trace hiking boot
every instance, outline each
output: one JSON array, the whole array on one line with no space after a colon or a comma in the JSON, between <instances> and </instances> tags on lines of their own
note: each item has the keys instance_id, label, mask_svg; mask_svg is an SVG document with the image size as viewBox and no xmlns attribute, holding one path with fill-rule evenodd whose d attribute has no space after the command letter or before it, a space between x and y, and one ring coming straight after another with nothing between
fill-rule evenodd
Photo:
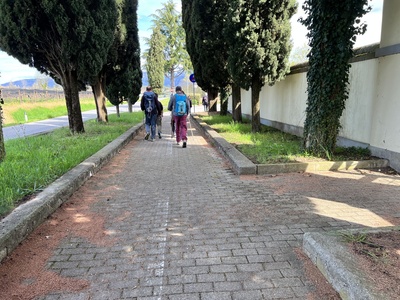
<instances>
[{"instance_id":1,"label":"hiking boot","mask_svg":"<svg viewBox=\"0 0 400 300\"><path fill-rule=\"evenodd\" d=\"M185 141L183 141L183 144L182 148L186 148L187 146L187 142Z\"/></svg>"},{"instance_id":2,"label":"hiking boot","mask_svg":"<svg viewBox=\"0 0 400 300\"><path fill-rule=\"evenodd\" d=\"M146 140L148 140L150 135L150 133L146 133L145 137L143 138Z\"/></svg>"}]
</instances>

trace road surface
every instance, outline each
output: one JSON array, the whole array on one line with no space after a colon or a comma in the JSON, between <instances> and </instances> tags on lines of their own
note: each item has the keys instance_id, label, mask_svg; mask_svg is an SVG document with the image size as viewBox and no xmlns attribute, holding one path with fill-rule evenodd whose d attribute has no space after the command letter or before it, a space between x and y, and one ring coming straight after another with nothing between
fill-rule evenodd
<instances>
[{"instance_id":1,"label":"road surface","mask_svg":"<svg viewBox=\"0 0 400 300\"><path fill-rule=\"evenodd\" d=\"M68 116L62 116L54 118L40 121L21 124L15 126L5 127L3 128L3 132L4 140L8 140L33 135L49 132L58 128L69 126L68 120ZM95 119L97 117L96 110L91 110L93 111L82 112L82 117L84 122L91 119ZM132 110L135 111L140 111L140 102L138 101L133 105ZM111 107L107 107L108 114L115 114L117 109L113 106ZM129 105L125 104L120 106L120 112L128 112L128 106Z\"/></svg>"}]
</instances>

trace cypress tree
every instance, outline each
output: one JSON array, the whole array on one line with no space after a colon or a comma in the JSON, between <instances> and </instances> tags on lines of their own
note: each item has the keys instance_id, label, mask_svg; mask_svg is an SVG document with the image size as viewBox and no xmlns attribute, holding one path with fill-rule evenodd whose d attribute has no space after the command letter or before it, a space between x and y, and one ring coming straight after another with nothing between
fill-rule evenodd
<instances>
[{"instance_id":1,"label":"cypress tree","mask_svg":"<svg viewBox=\"0 0 400 300\"><path fill-rule=\"evenodd\" d=\"M114 49L111 54L114 58L108 65L106 76L106 94L111 103L117 107L125 100L129 100L129 104L133 104L138 100L142 84L142 73L140 64L140 49L138 32L137 17L138 0L124 0L121 4L121 15L117 33L116 34L116 41L114 44Z\"/></svg>"},{"instance_id":2,"label":"cypress tree","mask_svg":"<svg viewBox=\"0 0 400 300\"><path fill-rule=\"evenodd\" d=\"M272 85L277 81L282 79L289 71L288 57L291 49L290 36L291 32L290 19L296 11L296 0L273 0L267 1L253 0L249 1L235 0L231 0L228 12L228 23L225 30L227 40L229 45L228 50L228 69L235 83L247 90L251 87L252 99L252 132L259 132L261 128L260 115L260 103L259 96L261 89L265 83Z\"/></svg>"},{"instance_id":3,"label":"cypress tree","mask_svg":"<svg viewBox=\"0 0 400 300\"><path fill-rule=\"evenodd\" d=\"M226 12L230 3L225 0L218 1L208 0L201 0L189 1L182 1L183 23L186 33L187 48L193 65L196 81L200 87L208 92L209 111L217 111L216 98L219 90L221 97L221 115L227 112L227 88L231 83L231 78L227 69L227 45L223 33L227 18Z\"/></svg>"},{"instance_id":4,"label":"cypress tree","mask_svg":"<svg viewBox=\"0 0 400 300\"><path fill-rule=\"evenodd\" d=\"M182 0L182 6L183 24L186 34L186 47L191 59L197 84L204 90L208 91L209 111L216 111L216 103L215 98L218 94L218 91L225 91L230 83L230 77L227 68L227 47L226 42L223 36L223 30L226 19L226 13L229 4L227 0L213 1L215 0L196 0L192 1L186 0Z\"/></svg>"},{"instance_id":5,"label":"cypress tree","mask_svg":"<svg viewBox=\"0 0 400 300\"><path fill-rule=\"evenodd\" d=\"M86 82L99 73L107 57L108 51L113 41L117 12L114 0L73 0L69 1L53 0L16 0L14 1L0 1L0 12L2 19L0 26L0 48L19 60L22 64L27 64L52 77L63 86L68 114L70 132L75 133L84 132L84 129L79 100L79 90L82 86L81 82Z\"/></svg>"},{"instance_id":6,"label":"cypress tree","mask_svg":"<svg viewBox=\"0 0 400 300\"><path fill-rule=\"evenodd\" d=\"M149 84L153 89L156 93L160 94L163 92L164 84L164 67L165 61L163 51L165 47L165 38L162 34L159 26L154 26L152 34L148 42L149 48L146 54L146 67L149 83Z\"/></svg>"},{"instance_id":7,"label":"cypress tree","mask_svg":"<svg viewBox=\"0 0 400 300\"><path fill-rule=\"evenodd\" d=\"M156 14L152 14L154 26L159 26L161 32L164 36L166 41L164 51L163 51L165 60L164 69L165 75L170 79L171 85L171 92L175 91L175 78L182 74L185 70L190 69L190 62L188 54L185 48L185 32L182 26L182 20L181 15L175 8L174 0L168 0L164 5L162 9L157 10Z\"/></svg>"},{"instance_id":8,"label":"cypress tree","mask_svg":"<svg viewBox=\"0 0 400 300\"><path fill-rule=\"evenodd\" d=\"M308 36L310 40L309 44L311 48L308 56L310 68L307 74L308 85L307 89L308 95L306 113L306 118L304 126L304 145L312 153L329 158L333 153L340 128L340 118L343 112L348 95L349 72L350 68L349 60L353 54L353 48L357 34L363 34L366 30L366 24L360 23L360 18L371 9L368 5L368 0L331 1L327 0L305 0L303 7L308 14L307 18L300 20L309 30Z\"/></svg>"}]
</instances>

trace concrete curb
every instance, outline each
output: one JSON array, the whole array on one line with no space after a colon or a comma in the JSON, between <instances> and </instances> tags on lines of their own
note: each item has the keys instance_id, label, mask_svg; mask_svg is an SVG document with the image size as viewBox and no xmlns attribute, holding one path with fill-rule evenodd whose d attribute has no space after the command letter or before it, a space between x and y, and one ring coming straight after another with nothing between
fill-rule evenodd
<instances>
[{"instance_id":1,"label":"concrete curb","mask_svg":"<svg viewBox=\"0 0 400 300\"><path fill-rule=\"evenodd\" d=\"M245 156L233 146L229 143L223 138L214 130L208 125L204 122L202 122L199 116L195 115L191 115L192 118L205 135L209 138L210 142L226 157L231 163L235 173L239 175L246 174L256 174L257 170L257 166L253 163Z\"/></svg>"},{"instance_id":2,"label":"concrete curb","mask_svg":"<svg viewBox=\"0 0 400 300\"><path fill-rule=\"evenodd\" d=\"M357 161L314 162L302 163L262 164L255 164L229 143L220 135L208 125L197 115L191 115L192 119L198 124L205 136L209 138L211 143L231 162L234 172L240 175L251 174L265 175L295 172L330 171L345 170L382 168L389 166L389 160L384 159Z\"/></svg>"},{"instance_id":3,"label":"concrete curb","mask_svg":"<svg viewBox=\"0 0 400 300\"><path fill-rule=\"evenodd\" d=\"M113 157L128 143L134 138L142 128L144 124L138 124L130 129L89 158L84 161L77 166L66 173L51 184L42 192L33 199L26 203L17 207L13 212L3 219L0 223L0 262L7 256L37 227L62 204L69 199L72 194L87 180L97 172L105 164Z\"/></svg>"},{"instance_id":4,"label":"concrete curb","mask_svg":"<svg viewBox=\"0 0 400 300\"><path fill-rule=\"evenodd\" d=\"M343 300L379 300L386 299L385 295L379 294L373 289L374 283L369 281L357 267L355 263L355 257L349 252L340 236L340 232L355 233L385 232L395 230L400 230L400 226L360 230L353 230L330 232L322 234L320 233L305 233L303 239L303 250L318 268L332 286L340 295Z\"/></svg>"},{"instance_id":5,"label":"concrete curb","mask_svg":"<svg viewBox=\"0 0 400 300\"><path fill-rule=\"evenodd\" d=\"M328 161L320 162L298 163L276 164L257 164L257 174L272 174L294 172L305 172L328 171L346 170L361 169L365 169L380 168L387 167L389 162L385 159L379 159L375 160L353 161Z\"/></svg>"}]
</instances>

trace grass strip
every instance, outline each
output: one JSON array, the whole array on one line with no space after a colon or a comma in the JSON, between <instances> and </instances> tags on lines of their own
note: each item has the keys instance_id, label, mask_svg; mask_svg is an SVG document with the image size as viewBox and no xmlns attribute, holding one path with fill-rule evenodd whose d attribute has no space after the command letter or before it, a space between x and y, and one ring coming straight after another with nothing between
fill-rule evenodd
<instances>
[{"instance_id":1,"label":"grass strip","mask_svg":"<svg viewBox=\"0 0 400 300\"><path fill-rule=\"evenodd\" d=\"M11 210L21 201L28 196L42 190L51 183L71 169L98 151L133 126L142 122L143 118L142 112L137 112L133 113L121 113L121 117L118 117L114 114L109 115L109 124L98 123L94 120L85 122L85 133L72 135L68 128L61 128L47 134L10 140L5 142L6 154L6 158L0 165L0 216L3 216Z\"/></svg>"},{"instance_id":2,"label":"grass strip","mask_svg":"<svg viewBox=\"0 0 400 300\"><path fill-rule=\"evenodd\" d=\"M218 115L210 115L208 116L199 116L203 121L209 125L222 136L225 140L233 145L254 163L259 164L288 163L292 163L309 161L327 161L322 157L311 156L303 147L303 138L286 133L274 128L262 125L260 133L251 133L251 124L247 119L242 123L233 122L231 115L224 116ZM353 160L360 160L371 159L371 155L369 149L365 148L351 147L345 148L341 147L337 147L331 159L332 161Z\"/></svg>"}]
</instances>

